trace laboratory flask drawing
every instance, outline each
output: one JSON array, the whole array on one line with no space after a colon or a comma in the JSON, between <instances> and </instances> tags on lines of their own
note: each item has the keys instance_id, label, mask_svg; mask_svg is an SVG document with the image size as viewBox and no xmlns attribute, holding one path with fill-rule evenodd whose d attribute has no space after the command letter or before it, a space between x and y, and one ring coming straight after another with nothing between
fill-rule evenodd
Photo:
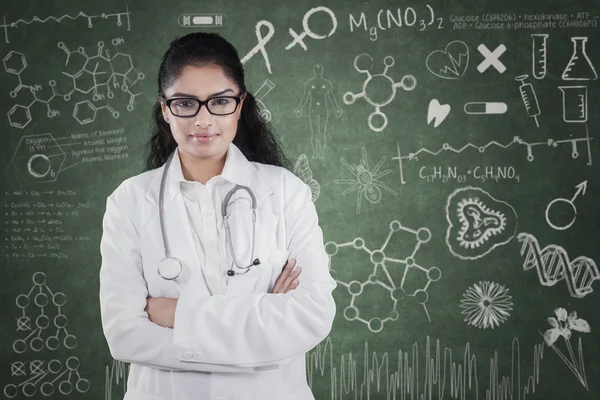
<instances>
[{"instance_id":1,"label":"laboratory flask drawing","mask_svg":"<svg viewBox=\"0 0 600 400\"><path fill-rule=\"evenodd\" d=\"M570 37L573 44L573 53L562 74L562 79L568 81L574 80L577 81L585 81L596 80L598 76L594 66L589 57L586 49L587 37Z\"/></svg>"},{"instance_id":2,"label":"laboratory flask drawing","mask_svg":"<svg viewBox=\"0 0 600 400\"><path fill-rule=\"evenodd\" d=\"M417 85L417 79L412 75L405 75L400 82L396 82L387 75L388 69L394 65L396 60L391 56L386 56L383 61L385 66L382 73L371 75L370 70L373 65L373 59L368 53L362 53L355 57L354 62L354 68L360 73L366 74L367 78L363 84L362 92L355 94L351 92L346 92L343 97L344 104L350 105L360 98L365 98L366 101L376 109L368 116L368 124L371 130L375 132L381 132L388 126L388 118L380 109L388 104L396 97L396 88L401 88L406 91L413 91ZM369 59L368 68L362 68L358 66L359 60ZM377 116L381 118L381 123L376 126L372 119Z\"/></svg>"},{"instance_id":3,"label":"laboratory flask drawing","mask_svg":"<svg viewBox=\"0 0 600 400\"><path fill-rule=\"evenodd\" d=\"M48 351L55 351L62 347L71 352L77 345L77 338L67 331L67 318L62 309L67 300L65 293L52 291L46 283L46 275L42 272L35 272L32 277L33 285L27 293L18 295L16 299L16 306L22 310L22 314L17 320L17 331L25 336L12 342L13 351L19 360L11 362L11 381L21 380L21 383L10 383L4 386L3 391L6 398L15 398L21 394L27 397L41 396L48 397L54 395L67 395L73 392L84 393L88 391L91 383L79 373L80 361L78 357L68 356L64 362L55 357L47 362L39 359L31 360L32 356L41 355Z\"/></svg>"}]
</instances>

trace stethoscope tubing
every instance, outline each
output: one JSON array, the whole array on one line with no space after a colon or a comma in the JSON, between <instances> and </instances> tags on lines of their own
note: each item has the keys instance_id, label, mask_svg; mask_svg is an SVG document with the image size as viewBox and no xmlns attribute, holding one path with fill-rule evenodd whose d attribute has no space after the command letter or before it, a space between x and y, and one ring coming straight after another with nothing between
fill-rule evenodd
<instances>
[{"instance_id":1,"label":"stethoscope tubing","mask_svg":"<svg viewBox=\"0 0 600 400\"><path fill-rule=\"evenodd\" d=\"M247 186L236 184L226 195L221 204L221 213L223 220L226 233L226 239L232 258L232 265L228 273L229 277L239 274L244 274L248 272L252 266L259 265L261 261L254 259L255 241L256 233L255 229L256 221L256 211L257 203L256 198L251 189ZM251 265L243 266L238 263L232 243L227 210L231 197L239 190L245 190L251 198L252 222ZM182 269L181 261L171 256L171 254L165 228L164 207L164 198L167 173L176 150L168 157L162 173L159 194L159 223L165 257L160 262L158 266L158 273L164 280L175 280L181 275ZM234 264L239 269L245 271L241 273L233 271Z\"/></svg>"}]
</instances>

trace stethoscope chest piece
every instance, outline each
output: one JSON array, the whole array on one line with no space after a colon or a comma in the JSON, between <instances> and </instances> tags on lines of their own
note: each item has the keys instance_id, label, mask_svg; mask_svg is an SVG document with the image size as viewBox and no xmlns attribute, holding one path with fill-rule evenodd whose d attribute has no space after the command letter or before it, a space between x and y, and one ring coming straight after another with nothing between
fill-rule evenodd
<instances>
[{"instance_id":1,"label":"stethoscope chest piece","mask_svg":"<svg viewBox=\"0 0 600 400\"><path fill-rule=\"evenodd\" d=\"M166 257L159 262L158 268L158 272L161 277L167 280L172 280L176 279L180 275L182 271L182 267L181 263L178 259L171 257Z\"/></svg>"}]
</instances>

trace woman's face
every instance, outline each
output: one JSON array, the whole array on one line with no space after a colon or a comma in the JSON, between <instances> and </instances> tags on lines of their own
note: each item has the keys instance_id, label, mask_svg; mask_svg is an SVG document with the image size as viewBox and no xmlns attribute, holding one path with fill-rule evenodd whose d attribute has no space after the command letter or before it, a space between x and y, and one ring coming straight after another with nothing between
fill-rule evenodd
<instances>
[{"instance_id":1,"label":"woman's face","mask_svg":"<svg viewBox=\"0 0 600 400\"><path fill-rule=\"evenodd\" d=\"M243 99L231 115L212 115L204 104L194 117L182 117L174 115L164 102L161 102L163 116L169 124L173 136L179 147L180 151L197 158L219 158L227 152L229 145L235 137L239 118L243 103ZM223 70L219 65L210 64L202 67L186 66L170 88L165 91L166 100L177 98L193 98L205 101L212 98L222 96L239 96L239 89L235 82L225 75ZM175 111L177 106L182 110L191 105L187 101L175 101L170 105ZM219 109L225 101L214 100L214 108ZM175 114L182 114L179 110Z\"/></svg>"}]
</instances>

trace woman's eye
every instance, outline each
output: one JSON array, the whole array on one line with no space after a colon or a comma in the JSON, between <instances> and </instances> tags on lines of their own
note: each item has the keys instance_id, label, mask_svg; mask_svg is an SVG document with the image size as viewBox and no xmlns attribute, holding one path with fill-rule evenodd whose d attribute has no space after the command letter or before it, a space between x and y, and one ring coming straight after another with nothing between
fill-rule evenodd
<instances>
[{"instance_id":1,"label":"woman's eye","mask_svg":"<svg viewBox=\"0 0 600 400\"><path fill-rule=\"evenodd\" d=\"M227 98L216 98L211 100L211 104L214 105L221 106L226 105L231 101Z\"/></svg>"},{"instance_id":2,"label":"woman's eye","mask_svg":"<svg viewBox=\"0 0 600 400\"><path fill-rule=\"evenodd\" d=\"M183 100L181 101L177 101L176 104L177 107L181 107L185 108L186 107L190 107L191 105L192 104L188 101Z\"/></svg>"}]
</instances>

